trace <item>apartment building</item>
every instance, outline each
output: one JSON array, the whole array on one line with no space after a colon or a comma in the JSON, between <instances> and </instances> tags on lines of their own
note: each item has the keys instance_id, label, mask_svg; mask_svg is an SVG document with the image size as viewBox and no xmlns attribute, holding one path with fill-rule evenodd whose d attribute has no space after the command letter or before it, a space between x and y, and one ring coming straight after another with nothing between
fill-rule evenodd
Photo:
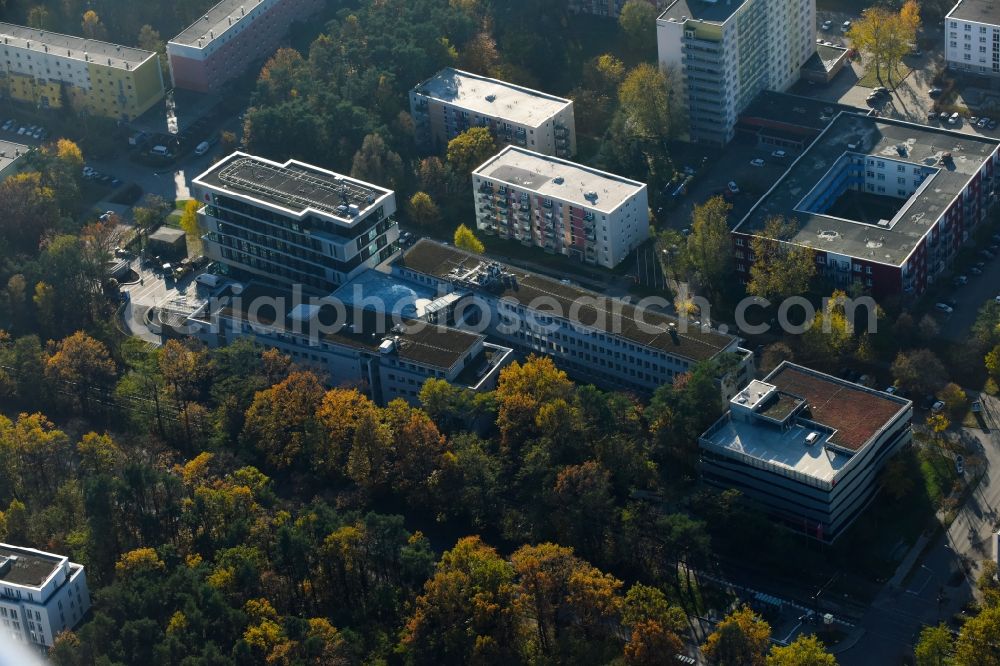
<instances>
[{"instance_id":1,"label":"apartment building","mask_svg":"<svg viewBox=\"0 0 1000 666\"><path fill-rule=\"evenodd\" d=\"M205 93L217 93L230 81L240 75L252 64L258 65L271 56L282 42L291 24L297 21L304 21L324 7L323 0L222 0L191 25L167 43L166 50L174 87Z\"/></svg>"},{"instance_id":2,"label":"apartment building","mask_svg":"<svg viewBox=\"0 0 1000 666\"><path fill-rule=\"evenodd\" d=\"M944 275L960 249L994 208L1000 141L987 137L902 121L841 112L733 229L736 270L745 283L754 260L750 240L763 234L768 219L781 216L795 226L791 236L774 241L808 247L814 251L818 272L842 288L856 283L877 297L897 295L919 296Z\"/></svg>"},{"instance_id":3,"label":"apartment building","mask_svg":"<svg viewBox=\"0 0 1000 666\"><path fill-rule=\"evenodd\" d=\"M74 111L120 120L131 120L141 115L164 97L164 86L158 57L154 52L0 22L0 35L3 58L0 70L0 94L14 100L31 104L39 108L60 108L67 103Z\"/></svg>"},{"instance_id":4,"label":"apartment building","mask_svg":"<svg viewBox=\"0 0 1000 666\"><path fill-rule=\"evenodd\" d=\"M799 79L801 69L815 52L816 13L814 0L746 0L740 1L674 0L657 19L657 37L660 64L683 83L684 99L689 117L689 135L692 140L724 144L732 139L739 114L761 90L785 91Z\"/></svg>"},{"instance_id":5,"label":"apartment building","mask_svg":"<svg viewBox=\"0 0 1000 666\"><path fill-rule=\"evenodd\" d=\"M791 527L823 542L832 542L843 534L874 497L879 487L878 474L892 455L911 441L912 402L896 396L870 389L785 361L762 381L754 380L730 401L728 412L700 437L701 463L704 480L721 488L735 488Z\"/></svg>"},{"instance_id":6,"label":"apartment building","mask_svg":"<svg viewBox=\"0 0 1000 666\"><path fill-rule=\"evenodd\" d=\"M410 90L410 104L418 145L425 151L442 152L450 140L471 127L489 127L499 144L520 146L529 150L563 158L572 157L576 151L575 121L572 101L498 80L451 68L447 68Z\"/></svg>"},{"instance_id":7,"label":"apartment building","mask_svg":"<svg viewBox=\"0 0 1000 666\"><path fill-rule=\"evenodd\" d=\"M366 271L358 280L324 298L311 298L296 290L252 281L235 289L228 284L185 321L185 332L212 347L228 344L238 338L249 337L261 346L276 349L291 357L295 363L313 369L331 386L356 388L381 405L399 398L417 406L421 387L429 379L440 379L474 392L494 390L501 369L513 361L513 350L487 342L483 335L459 330L447 325L448 304L435 303L424 290L417 292L376 271Z\"/></svg>"},{"instance_id":8,"label":"apartment building","mask_svg":"<svg viewBox=\"0 0 1000 666\"><path fill-rule=\"evenodd\" d=\"M280 163L237 152L217 163L192 181L196 196L204 204L199 213L205 234L203 238L205 255L224 264L231 275L238 277L253 276L326 294L368 269L384 262L395 253L399 232L393 216L396 210L395 194L390 190L294 160Z\"/></svg>"},{"instance_id":9,"label":"apartment building","mask_svg":"<svg viewBox=\"0 0 1000 666\"><path fill-rule=\"evenodd\" d=\"M476 210L477 227L485 233L519 241L526 246L538 247L550 253L562 254L589 263L614 268L649 236L647 188L644 184L578 164L509 145L474 171L472 175Z\"/></svg>"},{"instance_id":10,"label":"apartment building","mask_svg":"<svg viewBox=\"0 0 1000 666\"><path fill-rule=\"evenodd\" d=\"M704 361L716 362L719 391L727 399L753 377L753 353L739 347L738 338L693 323L689 326L663 314L517 268L426 239L420 241L392 263L392 275L403 282L431 288L436 294L453 302L455 326L481 332L520 353L547 355L571 376L603 387L648 395Z\"/></svg>"},{"instance_id":11,"label":"apartment building","mask_svg":"<svg viewBox=\"0 0 1000 666\"><path fill-rule=\"evenodd\" d=\"M960 0L945 17L945 59L949 67L955 70L990 77L1000 77L1000 12L992 0Z\"/></svg>"},{"instance_id":12,"label":"apartment building","mask_svg":"<svg viewBox=\"0 0 1000 666\"><path fill-rule=\"evenodd\" d=\"M65 630L72 630L81 622L91 605L84 567L69 561L67 557L19 546L0 544L0 630L9 637L30 644L41 650L52 646L55 636Z\"/></svg>"}]
</instances>

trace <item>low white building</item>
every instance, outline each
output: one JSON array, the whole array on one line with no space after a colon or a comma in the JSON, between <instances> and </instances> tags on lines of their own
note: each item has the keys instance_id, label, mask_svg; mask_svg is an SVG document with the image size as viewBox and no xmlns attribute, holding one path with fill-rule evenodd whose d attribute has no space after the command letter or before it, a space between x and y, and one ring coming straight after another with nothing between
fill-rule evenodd
<instances>
[{"instance_id":1,"label":"low white building","mask_svg":"<svg viewBox=\"0 0 1000 666\"><path fill-rule=\"evenodd\" d=\"M65 630L71 630L78 625L91 605L84 567L69 561L67 557L19 546L0 544L0 629L9 636L41 648L52 646L55 636Z\"/></svg>"},{"instance_id":2,"label":"low white building","mask_svg":"<svg viewBox=\"0 0 1000 666\"><path fill-rule=\"evenodd\" d=\"M991 0L960 0L946 16L944 37L945 41L945 58L948 66L954 70L992 77L1000 76L1000 8Z\"/></svg>"},{"instance_id":3,"label":"low white building","mask_svg":"<svg viewBox=\"0 0 1000 666\"><path fill-rule=\"evenodd\" d=\"M424 150L442 152L450 140L471 127L488 127L499 144L515 145L546 154L568 158L576 153L576 137L573 101L499 80L447 67L410 91L410 104L417 142Z\"/></svg>"},{"instance_id":4,"label":"low white building","mask_svg":"<svg viewBox=\"0 0 1000 666\"><path fill-rule=\"evenodd\" d=\"M478 229L490 234L519 241L523 244L609 268L615 267L649 237L649 226L647 188L645 184L578 164L510 145L476 169L472 175Z\"/></svg>"},{"instance_id":5,"label":"low white building","mask_svg":"<svg viewBox=\"0 0 1000 666\"><path fill-rule=\"evenodd\" d=\"M840 537L874 497L879 487L878 474L888 460L911 440L912 402L785 361L762 381L754 380L730 401L730 410L700 437L702 478L719 488L735 488L790 527L827 543Z\"/></svg>"}]
</instances>

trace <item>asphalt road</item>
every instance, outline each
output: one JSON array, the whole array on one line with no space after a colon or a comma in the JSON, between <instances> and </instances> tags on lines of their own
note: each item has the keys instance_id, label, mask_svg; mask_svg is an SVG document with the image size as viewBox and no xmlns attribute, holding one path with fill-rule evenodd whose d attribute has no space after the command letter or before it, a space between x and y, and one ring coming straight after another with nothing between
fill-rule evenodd
<instances>
[{"instance_id":1,"label":"asphalt road","mask_svg":"<svg viewBox=\"0 0 1000 666\"><path fill-rule=\"evenodd\" d=\"M911 654L913 638L924 625L933 625L951 618L969 601L980 562L986 557L990 534L995 528L1000 501L1000 439L996 430L1000 423L1000 401L983 395L984 421L991 432L987 433L979 429L964 429L965 433L979 442L986 472L984 477L946 532L935 539L900 587L885 586L861 621L865 633L854 647L837 656L842 666L866 666L872 664L895 664Z\"/></svg>"}]
</instances>

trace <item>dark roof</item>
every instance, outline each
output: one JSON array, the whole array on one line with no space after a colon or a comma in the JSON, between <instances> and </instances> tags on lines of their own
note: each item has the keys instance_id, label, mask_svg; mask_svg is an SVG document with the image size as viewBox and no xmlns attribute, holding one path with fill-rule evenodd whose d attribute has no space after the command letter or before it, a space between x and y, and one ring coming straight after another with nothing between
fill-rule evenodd
<instances>
[{"instance_id":1,"label":"dark roof","mask_svg":"<svg viewBox=\"0 0 1000 666\"><path fill-rule=\"evenodd\" d=\"M280 164L266 159L237 152L213 166L194 180L218 190L250 197L294 212L301 216L309 208L350 221L352 217L347 209L352 205L358 206L359 215L391 191L310 165L292 160Z\"/></svg>"},{"instance_id":2,"label":"dark roof","mask_svg":"<svg viewBox=\"0 0 1000 666\"><path fill-rule=\"evenodd\" d=\"M830 46L823 44L817 44L816 51L806 62L802 68L811 71L826 72L831 71L841 59L846 58L848 51L845 47L835 46Z\"/></svg>"},{"instance_id":3,"label":"dark roof","mask_svg":"<svg viewBox=\"0 0 1000 666\"><path fill-rule=\"evenodd\" d=\"M997 0L960 0L956 6L949 13L946 17L994 25L1000 25L1000 5L997 4Z\"/></svg>"},{"instance_id":4,"label":"dark roof","mask_svg":"<svg viewBox=\"0 0 1000 666\"><path fill-rule=\"evenodd\" d=\"M770 403L758 412L761 415L777 421L782 421L792 413L803 401L801 398L779 391L777 395L777 399L772 400Z\"/></svg>"},{"instance_id":5,"label":"dark roof","mask_svg":"<svg viewBox=\"0 0 1000 666\"><path fill-rule=\"evenodd\" d=\"M757 118L785 125L808 128L819 131L825 129L840 112L868 112L856 107L792 94L770 91L762 91L752 99L750 103L740 114L741 120Z\"/></svg>"},{"instance_id":6,"label":"dark roof","mask_svg":"<svg viewBox=\"0 0 1000 666\"><path fill-rule=\"evenodd\" d=\"M61 562L61 558L53 555L46 555L32 550L0 546L0 558L17 558L11 560L9 567L0 576L0 581L27 586L40 587L51 574L56 571Z\"/></svg>"},{"instance_id":7,"label":"dark roof","mask_svg":"<svg viewBox=\"0 0 1000 666\"><path fill-rule=\"evenodd\" d=\"M800 415L837 431L827 440L833 444L852 451L859 450L882 428L890 424L897 415L909 406L909 401L799 366L785 362L772 372L764 381L774 385L781 391L805 399L807 412Z\"/></svg>"},{"instance_id":8,"label":"dark roof","mask_svg":"<svg viewBox=\"0 0 1000 666\"><path fill-rule=\"evenodd\" d=\"M677 0L666 8L659 18L665 20L673 19L678 22L688 19L695 20L703 20L710 23L723 23L731 17L743 4L745 0L721 0L717 1L699 0Z\"/></svg>"},{"instance_id":9,"label":"dark roof","mask_svg":"<svg viewBox=\"0 0 1000 666\"><path fill-rule=\"evenodd\" d=\"M692 325L682 332L676 319L647 309L641 309L606 296L514 267L507 266L516 277L516 286L504 286L503 292L491 292L494 296L511 299L523 305L547 301L540 311L547 313L554 301L561 313L579 312L576 321L579 325L597 328L609 334L616 334L629 341L680 357L698 361L712 358L732 345L736 338L713 331L704 331ZM489 259L423 238L396 261L398 265L445 280L451 279L455 268L470 269ZM678 325L677 330L671 334L671 325Z\"/></svg>"},{"instance_id":10,"label":"dark roof","mask_svg":"<svg viewBox=\"0 0 1000 666\"><path fill-rule=\"evenodd\" d=\"M180 229L164 226L162 226L148 236L148 241L160 242L169 244L173 244L182 239L186 235L184 231Z\"/></svg>"},{"instance_id":11,"label":"dark roof","mask_svg":"<svg viewBox=\"0 0 1000 666\"><path fill-rule=\"evenodd\" d=\"M900 266L1000 145L996 139L891 119L869 117L846 112L840 114L792 165L784 175L758 202L735 228L735 232L752 235L760 232L771 217L783 216L797 229L789 242L853 257L872 262ZM935 170L925 181L918 193L904 202L890 229L822 214L798 211L796 206L846 153L874 156ZM949 164L941 164L941 156L950 152L954 158ZM897 150L897 146L906 146L902 154Z\"/></svg>"},{"instance_id":12,"label":"dark roof","mask_svg":"<svg viewBox=\"0 0 1000 666\"><path fill-rule=\"evenodd\" d=\"M395 352L401 359L446 370L458 363L482 337L473 333L413 320L402 321L402 328L395 329L389 316L369 310L358 312L351 306L335 307L334 300L328 297L315 302L321 308L315 318L328 328L318 336L324 341L377 354L379 346L387 336L398 336ZM251 281L240 294L238 302L231 297L220 300L222 316L246 319L255 307L256 323L266 326L275 326L277 319L277 310L281 311L283 322L292 322L291 315L298 305L290 290ZM338 320L337 310L346 315L346 320ZM308 334L308 323L303 323L303 330ZM255 302L263 306L254 306Z\"/></svg>"}]
</instances>

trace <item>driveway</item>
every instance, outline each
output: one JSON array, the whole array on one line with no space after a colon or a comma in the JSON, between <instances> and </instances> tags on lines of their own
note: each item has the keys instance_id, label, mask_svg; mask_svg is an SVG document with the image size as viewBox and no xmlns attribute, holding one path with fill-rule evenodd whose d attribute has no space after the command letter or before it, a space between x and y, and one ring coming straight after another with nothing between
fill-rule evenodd
<instances>
[{"instance_id":1,"label":"driveway","mask_svg":"<svg viewBox=\"0 0 1000 666\"><path fill-rule=\"evenodd\" d=\"M963 429L963 436L977 441L985 467L985 475L963 506L947 531L936 538L900 586L887 585L877 597L861 622L866 633L856 645L838 656L842 666L860 666L897 663L899 659L910 656L912 640L921 627L946 621L960 610L970 599L981 561L986 558L990 535L995 530L1000 500L1000 401L983 394L983 416L989 432L978 429Z\"/></svg>"},{"instance_id":2,"label":"driveway","mask_svg":"<svg viewBox=\"0 0 1000 666\"><path fill-rule=\"evenodd\" d=\"M975 276L968 272L964 272L969 278L969 284L954 289L951 296L956 302L953 313L942 326L942 334L945 338L957 342L968 340L969 330L975 321L980 307L987 301L996 297L1000 292L1000 258L987 261L976 256L976 261L986 261L982 276ZM956 272L963 272L960 268Z\"/></svg>"}]
</instances>

